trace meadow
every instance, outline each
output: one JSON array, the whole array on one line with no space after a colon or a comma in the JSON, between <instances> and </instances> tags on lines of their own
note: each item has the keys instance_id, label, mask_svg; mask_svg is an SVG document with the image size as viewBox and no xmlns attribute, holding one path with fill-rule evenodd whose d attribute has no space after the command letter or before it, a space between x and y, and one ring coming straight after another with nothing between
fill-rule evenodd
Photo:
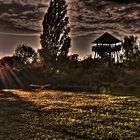
<instances>
[{"instance_id":1,"label":"meadow","mask_svg":"<svg viewBox=\"0 0 140 140\"><path fill-rule=\"evenodd\" d=\"M73 92L55 91L47 90L35 91L11 90L1 90L0 93L0 140L48 140L50 139L59 140L63 139L68 140L97 140L120 140L124 139L129 140L140 140L140 98L137 96L117 96L113 95L97 94L82 92Z\"/></svg>"}]
</instances>

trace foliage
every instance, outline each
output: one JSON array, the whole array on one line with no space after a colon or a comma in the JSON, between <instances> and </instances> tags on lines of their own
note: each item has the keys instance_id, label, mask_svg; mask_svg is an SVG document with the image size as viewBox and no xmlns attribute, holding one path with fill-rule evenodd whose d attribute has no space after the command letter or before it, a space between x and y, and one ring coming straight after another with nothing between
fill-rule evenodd
<instances>
[{"instance_id":1,"label":"foliage","mask_svg":"<svg viewBox=\"0 0 140 140\"><path fill-rule=\"evenodd\" d=\"M136 48L136 42L138 38L133 36L134 35L130 36L125 36L124 39L123 47L125 51L125 54L124 52L126 59L130 59L129 58L134 52Z\"/></svg>"},{"instance_id":2,"label":"foliage","mask_svg":"<svg viewBox=\"0 0 140 140\"><path fill-rule=\"evenodd\" d=\"M66 59L71 45L71 40L68 34L70 30L70 29L68 26L68 17L66 17L67 11L67 6L65 0L51 0L50 5L50 6L47 13L45 14L43 24L43 34L40 35L41 41L42 49L39 51L41 56L42 57L47 61L49 62L50 60L53 64L54 63L59 60L62 61Z\"/></svg>"},{"instance_id":3,"label":"foliage","mask_svg":"<svg viewBox=\"0 0 140 140\"><path fill-rule=\"evenodd\" d=\"M2 64L1 67L3 65L7 65L11 67L12 68L18 68L22 69L24 65L24 61L23 63L20 58L16 56L8 56L4 57L0 60Z\"/></svg>"},{"instance_id":4,"label":"foliage","mask_svg":"<svg viewBox=\"0 0 140 140\"><path fill-rule=\"evenodd\" d=\"M36 54L35 50L31 47L25 44L19 44L15 50L14 56L18 57L20 60L26 64L29 64L35 61L36 59Z\"/></svg>"},{"instance_id":5,"label":"foliage","mask_svg":"<svg viewBox=\"0 0 140 140\"><path fill-rule=\"evenodd\" d=\"M140 52L139 48L137 44L137 41L138 37L130 36L128 36L124 38L123 48L124 50L124 59L123 57L124 61L124 66L129 69L140 69L140 63L139 65L140 61Z\"/></svg>"}]
</instances>

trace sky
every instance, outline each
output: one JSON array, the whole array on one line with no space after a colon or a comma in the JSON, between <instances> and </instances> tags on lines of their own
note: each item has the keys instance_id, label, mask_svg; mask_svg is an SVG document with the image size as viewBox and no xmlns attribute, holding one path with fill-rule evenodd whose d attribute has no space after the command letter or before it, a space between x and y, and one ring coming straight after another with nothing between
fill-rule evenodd
<instances>
[{"instance_id":1,"label":"sky","mask_svg":"<svg viewBox=\"0 0 140 140\"><path fill-rule=\"evenodd\" d=\"M137 35L140 39L140 0L67 0L68 7L69 25L71 29L70 35L72 40L72 46L69 53L73 54L77 53L80 57L84 57L88 55L92 54L91 47L92 46L91 42L99 36L105 32L108 32L112 34L122 40L124 35ZM23 43L27 44L31 46L35 49L41 48L40 43L40 34L42 31L42 23L44 14L46 13L49 5L50 0L0 0L0 58L8 55L12 55L17 45Z\"/></svg>"}]
</instances>

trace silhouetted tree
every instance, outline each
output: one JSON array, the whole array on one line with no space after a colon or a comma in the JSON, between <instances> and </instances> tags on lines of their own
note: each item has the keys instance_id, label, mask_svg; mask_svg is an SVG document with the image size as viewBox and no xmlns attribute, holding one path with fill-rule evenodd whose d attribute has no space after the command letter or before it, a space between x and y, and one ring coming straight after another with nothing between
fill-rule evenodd
<instances>
[{"instance_id":1,"label":"silhouetted tree","mask_svg":"<svg viewBox=\"0 0 140 140\"><path fill-rule=\"evenodd\" d=\"M134 52L136 48L136 45L137 37L135 37L132 35L133 36L128 36L124 37L123 50L124 48L125 54L126 59L129 59L130 56L131 58L131 56Z\"/></svg>"},{"instance_id":2,"label":"silhouetted tree","mask_svg":"<svg viewBox=\"0 0 140 140\"><path fill-rule=\"evenodd\" d=\"M74 55L70 55L69 58L69 65L70 69L72 68L76 69L74 68L78 67L78 62L79 58L78 60L79 55L77 54L72 54Z\"/></svg>"},{"instance_id":3,"label":"silhouetted tree","mask_svg":"<svg viewBox=\"0 0 140 140\"><path fill-rule=\"evenodd\" d=\"M8 65L10 67L15 69L19 68L23 68L24 63L23 63L19 57L15 56L6 56L0 59L1 67L3 63L3 65Z\"/></svg>"},{"instance_id":4,"label":"silhouetted tree","mask_svg":"<svg viewBox=\"0 0 140 140\"><path fill-rule=\"evenodd\" d=\"M87 56L82 62L81 60L81 63L83 68L91 70L90 69L92 68L94 60L93 61L92 55Z\"/></svg>"},{"instance_id":5,"label":"silhouetted tree","mask_svg":"<svg viewBox=\"0 0 140 140\"><path fill-rule=\"evenodd\" d=\"M139 67L140 63L139 65L140 57L140 51L138 47L137 42L138 37L130 36L129 37L125 37L124 40L123 49L124 47L124 55L126 59L124 62L125 66L128 68L135 69L139 69Z\"/></svg>"},{"instance_id":6,"label":"silhouetted tree","mask_svg":"<svg viewBox=\"0 0 140 140\"><path fill-rule=\"evenodd\" d=\"M41 41L42 49L38 52L40 52L41 57L43 57L45 61L54 63L59 60L63 60L66 58L69 51L69 49L71 45L71 40L68 34L70 32L70 28L68 26L68 17L66 16L67 12L67 6L65 0L51 0L50 5L50 6L47 13L45 14L43 24L43 35L42 33L40 37L41 39L40 43Z\"/></svg>"},{"instance_id":7,"label":"silhouetted tree","mask_svg":"<svg viewBox=\"0 0 140 140\"><path fill-rule=\"evenodd\" d=\"M13 67L14 60L13 57L7 56L5 57L4 57L0 60L1 62L1 66L2 64L5 65L6 64L12 67Z\"/></svg>"},{"instance_id":8,"label":"silhouetted tree","mask_svg":"<svg viewBox=\"0 0 140 140\"><path fill-rule=\"evenodd\" d=\"M15 56L20 59L20 60L26 64L30 64L36 60L36 54L35 50L31 47L25 44L19 44L15 50L14 56Z\"/></svg>"}]
</instances>

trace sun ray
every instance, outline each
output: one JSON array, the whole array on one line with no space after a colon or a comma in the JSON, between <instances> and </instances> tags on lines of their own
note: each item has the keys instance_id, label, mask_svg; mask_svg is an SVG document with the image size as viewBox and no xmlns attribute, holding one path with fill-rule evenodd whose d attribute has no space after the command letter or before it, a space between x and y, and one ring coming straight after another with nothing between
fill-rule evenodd
<instances>
[{"instance_id":1,"label":"sun ray","mask_svg":"<svg viewBox=\"0 0 140 140\"><path fill-rule=\"evenodd\" d=\"M20 79L16 74L16 72L14 72L14 71L9 65L4 62L2 62L0 68L0 79L2 83L4 88L9 88L10 87L11 88L15 86L15 85L19 87L20 88L25 89L25 87L21 80Z\"/></svg>"}]
</instances>

